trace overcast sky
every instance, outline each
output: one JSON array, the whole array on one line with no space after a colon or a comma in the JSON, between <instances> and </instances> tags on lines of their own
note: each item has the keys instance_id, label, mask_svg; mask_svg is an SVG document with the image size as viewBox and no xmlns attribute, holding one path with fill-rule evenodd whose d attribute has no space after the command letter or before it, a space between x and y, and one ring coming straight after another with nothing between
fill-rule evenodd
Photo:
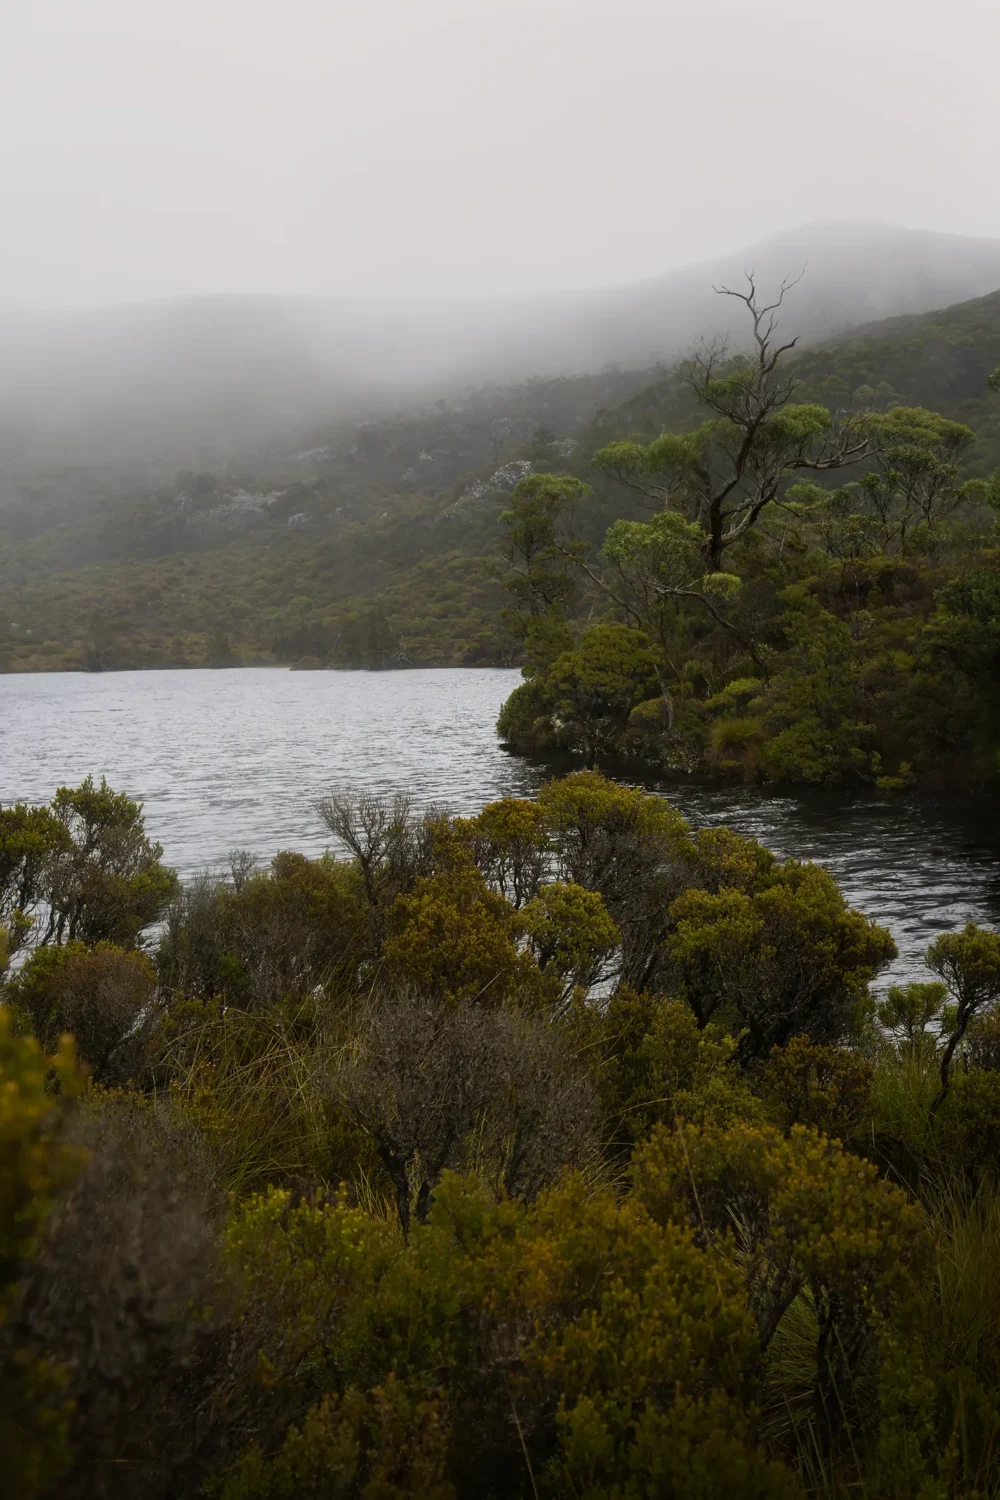
<instances>
[{"instance_id":1,"label":"overcast sky","mask_svg":"<svg viewBox=\"0 0 1000 1500\"><path fill-rule=\"evenodd\" d=\"M0 300L10 304L81 305L216 291L383 295L523 292L625 282L743 245L768 232L812 220L874 218L908 226L1000 237L1000 0L469 0L9 0L0 32Z\"/></svg>"}]
</instances>

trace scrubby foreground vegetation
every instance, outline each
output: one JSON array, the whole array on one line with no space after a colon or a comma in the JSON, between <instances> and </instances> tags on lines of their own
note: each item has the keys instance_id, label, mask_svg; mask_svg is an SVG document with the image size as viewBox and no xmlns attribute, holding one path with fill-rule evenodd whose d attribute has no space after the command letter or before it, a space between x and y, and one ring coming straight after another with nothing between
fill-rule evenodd
<instances>
[{"instance_id":1,"label":"scrubby foreground vegetation","mask_svg":"<svg viewBox=\"0 0 1000 1500\"><path fill-rule=\"evenodd\" d=\"M763 306L752 280L739 296L751 318L751 353L733 360L723 351L704 349L681 376L690 409L675 401L677 424L646 441L620 436L594 451L591 468L622 495L622 515L594 545L594 487L576 475L535 474L519 482L506 514L510 632L524 643L526 681L507 702L497 727L514 749L531 752L565 748L587 757L628 756L657 765L784 782L949 788L995 781L1000 768L997 680L1000 577L997 566L1000 477L971 473L977 437L967 424L900 400L890 385L849 387L810 360L788 363L795 341L780 339L777 302ZM1000 368L988 383L1000 389Z\"/></svg>"},{"instance_id":2,"label":"scrubby foreground vegetation","mask_svg":"<svg viewBox=\"0 0 1000 1500\"><path fill-rule=\"evenodd\" d=\"M265 872L236 851L229 878L179 889L133 802L102 785L60 790L48 808L0 808L0 1445L9 1492L25 1497L259 1500L506 1497L974 1497L1000 1493L1000 935L975 927L938 937L927 952L928 980L873 998L870 986L894 955L892 936L846 905L832 877L723 829L692 831L664 800L582 771L464 819L364 796L331 796L320 809L340 853L315 860L283 852Z\"/></svg>"}]
</instances>

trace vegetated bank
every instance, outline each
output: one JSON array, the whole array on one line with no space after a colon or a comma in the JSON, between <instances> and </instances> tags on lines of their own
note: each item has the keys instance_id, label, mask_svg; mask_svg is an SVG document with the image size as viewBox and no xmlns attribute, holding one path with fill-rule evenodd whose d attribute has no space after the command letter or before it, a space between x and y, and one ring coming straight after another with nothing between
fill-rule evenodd
<instances>
[{"instance_id":1,"label":"vegetated bank","mask_svg":"<svg viewBox=\"0 0 1000 1500\"><path fill-rule=\"evenodd\" d=\"M280 854L265 872L236 851L228 880L178 887L132 801L92 782L59 791L49 807L0 809L0 905L6 977L0 1011L0 1307L0 1440L9 1484L19 1496L253 1500L332 1497L733 1496L989 1497L1000 1485L1000 935L973 925L931 943L927 979L873 1001L869 986L894 953L891 935L846 905L831 876L721 828L693 833L665 800L581 771L465 819L419 814L403 799L332 795L320 810L344 858Z\"/></svg>"},{"instance_id":2,"label":"vegetated bank","mask_svg":"<svg viewBox=\"0 0 1000 1500\"><path fill-rule=\"evenodd\" d=\"M624 755L650 765L781 782L950 790L995 782L1000 768L1000 572L998 568L1000 472L978 476L969 470L977 436L964 422L897 401L891 386L862 385L836 410L814 398L820 355L795 363L777 328L777 307L762 307L751 282L745 294L754 352L731 361L710 349L693 358L677 389L687 398L688 422L649 438L616 437L593 452L592 468L627 499L629 514L595 538L599 510L593 487L578 475L533 475L518 483L506 512L507 628L523 645L526 681L505 704L497 730L517 752L573 751L588 761ZM988 383L1000 389L1000 368Z\"/></svg>"}]
</instances>

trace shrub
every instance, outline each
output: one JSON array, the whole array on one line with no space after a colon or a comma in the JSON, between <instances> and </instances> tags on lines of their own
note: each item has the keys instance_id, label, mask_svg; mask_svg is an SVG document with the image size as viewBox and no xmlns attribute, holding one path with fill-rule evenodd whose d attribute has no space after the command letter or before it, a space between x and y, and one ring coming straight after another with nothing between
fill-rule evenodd
<instances>
[{"instance_id":1,"label":"shrub","mask_svg":"<svg viewBox=\"0 0 1000 1500\"><path fill-rule=\"evenodd\" d=\"M891 934L847 906L834 878L818 866L787 861L748 890L723 886L717 893L691 889L674 901L670 911L673 929L666 946L672 973L702 1025L714 1019L741 1033L740 1056L745 1062L761 1059L799 1033L819 1043L840 1043L863 1030L872 1005L867 985L897 952Z\"/></svg>"},{"instance_id":2,"label":"shrub","mask_svg":"<svg viewBox=\"0 0 1000 1500\"><path fill-rule=\"evenodd\" d=\"M415 1399L392 1375L383 1385L368 1393L349 1387L342 1396L328 1392L308 1411L299 1426L290 1427L278 1452L269 1458L254 1444L216 1492L222 1500L385 1500L410 1496L417 1500L454 1500L455 1490L444 1476L449 1431L440 1398Z\"/></svg>"},{"instance_id":3,"label":"shrub","mask_svg":"<svg viewBox=\"0 0 1000 1500\"><path fill-rule=\"evenodd\" d=\"M622 935L620 981L639 989L649 987L660 963L662 942L669 926L669 904L690 882L692 847L685 822L665 798L618 785L594 771L582 771L543 785L537 800L555 857L557 877L598 893Z\"/></svg>"},{"instance_id":4,"label":"shrub","mask_svg":"<svg viewBox=\"0 0 1000 1500\"><path fill-rule=\"evenodd\" d=\"M656 1224L637 1202L574 1178L545 1193L531 1206L496 1200L474 1179L444 1175L425 1224L414 1227L408 1248L394 1252L381 1231L342 1201L324 1206L255 1205L237 1245L254 1285L295 1289L274 1329L280 1370L293 1360L303 1398L310 1392L313 1406L268 1461L260 1451L248 1453L226 1500L289 1494L289 1480L312 1484L326 1461L330 1493L354 1494L359 1466L391 1460L399 1493L411 1493L421 1471L431 1495L448 1482L458 1495L523 1493L529 1487L554 1497L613 1493L632 1500L648 1495L651 1475L665 1500L732 1493L775 1500L799 1494L791 1474L756 1448L749 1389L758 1347L737 1271L713 1251L699 1249L687 1229ZM359 1453L361 1431L371 1432L381 1400L396 1407L398 1447L377 1434L366 1455ZM395 1493L372 1483L372 1495Z\"/></svg>"},{"instance_id":5,"label":"shrub","mask_svg":"<svg viewBox=\"0 0 1000 1500\"><path fill-rule=\"evenodd\" d=\"M9 1010L0 1005L0 1455L4 1464L4 1481L12 1494L33 1500L69 1463L68 1430L72 1408L68 1391L67 1348L37 1350L22 1335L26 1304L30 1302L30 1280L59 1194L84 1166L79 1147L67 1138L67 1101L77 1085L72 1049L64 1039L54 1059L47 1058L32 1038L13 1034ZM52 1073L63 1090L58 1094L45 1086Z\"/></svg>"},{"instance_id":6,"label":"shrub","mask_svg":"<svg viewBox=\"0 0 1000 1500\"><path fill-rule=\"evenodd\" d=\"M48 867L44 896L50 908L44 941L112 942L127 947L134 945L142 931L160 919L178 887L175 872L161 864L162 846L147 839L141 805L121 793L114 793L103 778L99 788L89 776L78 789L59 788L52 802L52 811L65 832L65 845L55 853Z\"/></svg>"},{"instance_id":7,"label":"shrub","mask_svg":"<svg viewBox=\"0 0 1000 1500\"><path fill-rule=\"evenodd\" d=\"M553 662L545 678L545 689L553 704L560 744L581 752L588 762L600 754L618 752L633 708L654 694L657 684L654 658L644 635L624 624L595 625L584 632L578 648L561 653Z\"/></svg>"},{"instance_id":8,"label":"shrub","mask_svg":"<svg viewBox=\"0 0 1000 1500\"><path fill-rule=\"evenodd\" d=\"M929 1029L940 1016L947 996L947 987L939 982L922 983L911 982L905 986L890 986L885 999L877 1005L876 1014L880 1025L893 1036L899 1046L933 1051L936 1045L936 1037Z\"/></svg>"},{"instance_id":9,"label":"shrub","mask_svg":"<svg viewBox=\"0 0 1000 1500\"><path fill-rule=\"evenodd\" d=\"M541 996L541 973L530 954L518 950L515 912L502 897L490 891L474 866L419 879L411 895L400 895L390 913L390 935L382 946L382 965L387 976L395 985L414 986L457 1003L469 1000L498 1005L515 996Z\"/></svg>"},{"instance_id":10,"label":"shrub","mask_svg":"<svg viewBox=\"0 0 1000 1500\"><path fill-rule=\"evenodd\" d=\"M844 1140L848 1139L871 1114L873 1067L865 1059L843 1048L815 1045L802 1035L770 1054L763 1076L763 1097L772 1119L787 1133L794 1125L804 1125Z\"/></svg>"},{"instance_id":11,"label":"shrub","mask_svg":"<svg viewBox=\"0 0 1000 1500\"><path fill-rule=\"evenodd\" d=\"M50 808L38 808L17 804L11 807L0 808L0 924L6 931L8 954L15 953L28 937L34 922L34 914L47 895L49 875L55 856L70 849L68 830Z\"/></svg>"},{"instance_id":12,"label":"shrub","mask_svg":"<svg viewBox=\"0 0 1000 1500\"><path fill-rule=\"evenodd\" d=\"M959 932L941 934L927 950L926 963L944 982L954 1003L954 1015L940 1053L940 1089L932 1107L932 1113L938 1109L948 1093L951 1081L950 1070L953 1059L971 1023L1000 1003L1000 934L985 930L970 922Z\"/></svg>"},{"instance_id":13,"label":"shrub","mask_svg":"<svg viewBox=\"0 0 1000 1500\"><path fill-rule=\"evenodd\" d=\"M1000 1174L1000 1073L976 1069L954 1077L945 1107L937 1117L939 1149L943 1151L948 1169L975 1182L985 1175L996 1177Z\"/></svg>"},{"instance_id":14,"label":"shrub","mask_svg":"<svg viewBox=\"0 0 1000 1500\"><path fill-rule=\"evenodd\" d=\"M716 720L712 726L706 758L720 770L741 775L747 780L755 780L758 770L761 745L764 739L764 730L760 719L751 715L728 717Z\"/></svg>"},{"instance_id":15,"label":"shrub","mask_svg":"<svg viewBox=\"0 0 1000 1500\"><path fill-rule=\"evenodd\" d=\"M156 959L163 987L186 996L221 996L247 1010L264 1011L290 998L300 999L336 979L350 980L369 951L369 930L352 869L331 859L309 860L298 854L283 852L276 856L269 871L244 874L234 885L204 881L191 884L172 905Z\"/></svg>"},{"instance_id":16,"label":"shrub","mask_svg":"<svg viewBox=\"0 0 1000 1500\"><path fill-rule=\"evenodd\" d=\"M542 811L536 802L526 799L506 798L487 805L475 818L468 820L472 857L490 888L497 891L517 909L537 895L545 870L545 834Z\"/></svg>"},{"instance_id":17,"label":"shrub","mask_svg":"<svg viewBox=\"0 0 1000 1500\"><path fill-rule=\"evenodd\" d=\"M621 934L609 915L599 894L570 882L551 882L540 887L538 894L522 908L519 924L526 935L548 989L554 987L556 997L566 1000L577 987L586 992L601 978L608 960L620 948Z\"/></svg>"},{"instance_id":18,"label":"shrub","mask_svg":"<svg viewBox=\"0 0 1000 1500\"><path fill-rule=\"evenodd\" d=\"M64 1031L74 1034L79 1055L97 1081L113 1086L127 1082L145 1062L145 1041L154 1020L155 970L146 955L104 942L90 949L78 941L60 947L38 948L8 987L11 1001L26 1014L42 1046L50 1050Z\"/></svg>"},{"instance_id":19,"label":"shrub","mask_svg":"<svg viewBox=\"0 0 1000 1500\"><path fill-rule=\"evenodd\" d=\"M1000 1010L995 1010L978 1018L971 1024L966 1038L965 1053L970 1067L987 1071L1000 1073Z\"/></svg>"},{"instance_id":20,"label":"shrub","mask_svg":"<svg viewBox=\"0 0 1000 1500\"><path fill-rule=\"evenodd\" d=\"M73 1143L86 1151L86 1165L55 1203L26 1278L17 1332L22 1357L61 1364L72 1414L66 1426L72 1458L59 1479L57 1493L66 1500L161 1500L196 1492L214 1459L226 1451L227 1429L236 1412L216 1421L225 1400L245 1380L252 1353L231 1340L226 1311L227 1293L220 1272L218 1231L221 1205L196 1137L175 1129L164 1113L124 1095L80 1116Z\"/></svg>"},{"instance_id":21,"label":"shrub","mask_svg":"<svg viewBox=\"0 0 1000 1500\"><path fill-rule=\"evenodd\" d=\"M753 1119L760 1114L759 1104L748 1088L735 1058L736 1043L711 1025L701 1030L688 1004L621 988L613 995L597 1019L586 1013L576 1018L581 1028L581 1042L598 1085L608 1136L619 1151L630 1152L635 1143L648 1135L655 1124L677 1120L725 1125L736 1119Z\"/></svg>"},{"instance_id":22,"label":"shrub","mask_svg":"<svg viewBox=\"0 0 1000 1500\"><path fill-rule=\"evenodd\" d=\"M502 707L496 723L496 730L500 739L515 749L536 751L551 747L555 742L556 735L552 724L551 699L542 681L527 681L515 688Z\"/></svg>"},{"instance_id":23,"label":"shrub","mask_svg":"<svg viewBox=\"0 0 1000 1500\"><path fill-rule=\"evenodd\" d=\"M817 1318L815 1396L816 1415L826 1432L836 1431L846 1418L857 1421L853 1390L863 1362L872 1348L878 1324L911 1298L931 1260L923 1213L898 1190L879 1180L877 1170L816 1132L797 1125L786 1138L772 1128L738 1124L724 1131L686 1127L670 1134L661 1126L636 1153L633 1166L634 1192L658 1222L688 1225L702 1242L725 1249L740 1267L763 1345L767 1347L796 1296L807 1289Z\"/></svg>"},{"instance_id":24,"label":"shrub","mask_svg":"<svg viewBox=\"0 0 1000 1500\"><path fill-rule=\"evenodd\" d=\"M596 1156L596 1109L592 1089L558 1028L507 1008L494 1009L406 992L380 992L371 999L359 1023L354 1044L339 1055L332 1078L333 1093L353 1122L371 1139L390 1180L402 1229L408 1232L412 1216L422 1221L429 1210L432 1192L444 1171L476 1168L510 1195L531 1197L567 1165L583 1165Z\"/></svg>"}]
</instances>

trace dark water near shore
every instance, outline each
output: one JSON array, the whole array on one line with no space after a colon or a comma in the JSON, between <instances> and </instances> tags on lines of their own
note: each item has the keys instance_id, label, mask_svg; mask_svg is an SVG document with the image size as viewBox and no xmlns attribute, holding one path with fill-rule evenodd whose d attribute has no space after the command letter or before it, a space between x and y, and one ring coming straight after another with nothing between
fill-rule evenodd
<instances>
[{"instance_id":1,"label":"dark water near shore","mask_svg":"<svg viewBox=\"0 0 1000 1500\"><path fill-rule=\"evenodd\" d=\"M0 676L0 802L45 801L59 784L78 784L89 771L144 802L148 830L183 877L224 866L229 849L243 846L265 859L284 847L318 854L328 842L313 803L333 786L409 792L417 804L440 803L463 814L503 795L530 795L552 770L512 758L499 747L492 730L499 707L520 676L513 670L346 673L241 670ZM995 806L977 800L949 806L813 795L798 797L670 779L645 783L663 792L696 824L723 822L753 835L781 855L816 860L834 872L850 902L892 929L901 952L892 974L920 977L922 951L936 934L970 919L1000 922L1000 816Z\"/></svg>"}]
</instances>

